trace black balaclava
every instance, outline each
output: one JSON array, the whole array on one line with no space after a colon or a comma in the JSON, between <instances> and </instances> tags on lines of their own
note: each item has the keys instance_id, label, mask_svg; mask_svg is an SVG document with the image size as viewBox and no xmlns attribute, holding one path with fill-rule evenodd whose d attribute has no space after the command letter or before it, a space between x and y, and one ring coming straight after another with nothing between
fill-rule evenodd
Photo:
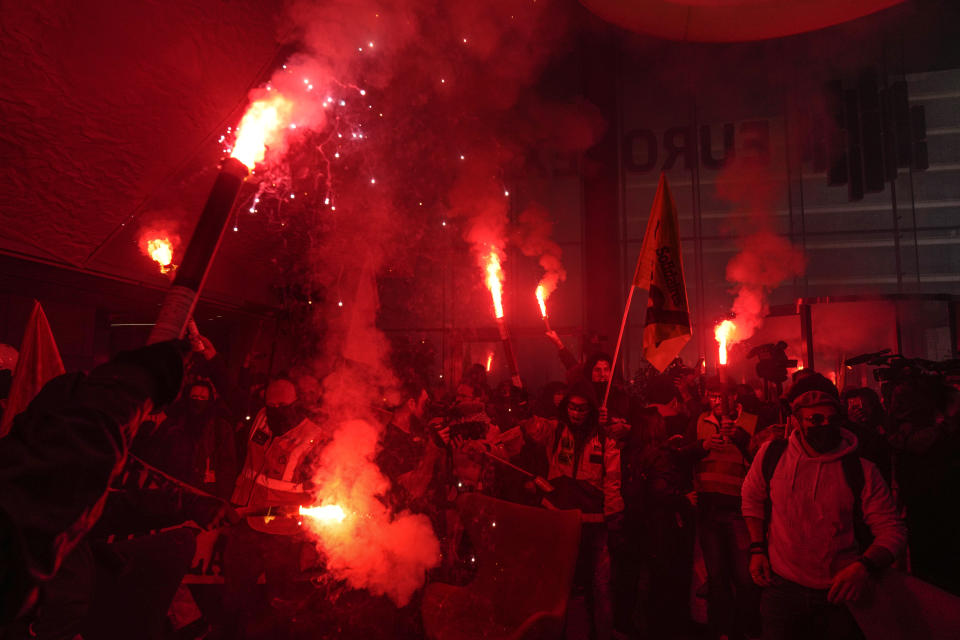
<instances>
[{"instance_id":1,"label":"black balaclava","mask_svg":"<svg viewBox=\"0 0 960 640\"><path fill-rule=\"evenodd\" d=\"M266 406L266 412L267 424L274 435L279 436L287 432L300 423L301 419L299 411L295 404L272 406Z\"/></svg>"},{"instance_id":2,"label":"black balaclava","mask_svg":"<svg viewBox=\"0 0 960 640\"><path fill-rule=\"evenodd\" d=\"M844 422L842 416L835 414L822 423L804 428L803 435L804 439L809 446L815 451L821 454L827 453L834 450L842 442L841 426Z\"/></svg>"}]
</instances>

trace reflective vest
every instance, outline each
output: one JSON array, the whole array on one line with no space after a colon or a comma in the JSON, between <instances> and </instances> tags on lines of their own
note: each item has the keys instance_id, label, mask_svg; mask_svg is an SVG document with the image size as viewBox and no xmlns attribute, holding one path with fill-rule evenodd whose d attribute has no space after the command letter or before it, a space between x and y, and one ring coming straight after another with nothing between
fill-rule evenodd
<instances>
[{"instance_id":1,"label":"reflective vest","mask_svg":"<svg viewBox=\"0 0 960 640\"><path fill-rule=\"evenodd\" d=\"M245 463L236 483L231 502L242 507L263 508L274 506L298 506L311 498L305 492L303 481L309 479L310 469L304 464L315 449L324 444L320 428L309 419L305 419L285 434L275 437L267 424L265 410L261 409L254 421L248 442Z\"/></svg>"},{"instance_id":2,"label":"reflective vest","mask_svg":"<svg viewBox=\"0 0 960 640\"><path fill-rule=\"evenodd\" d=\"M568 426L557 421L534 416L522 425L526 433L536 442L545 444L549 458L548 481L561 477L566 477L585 482L594 487L602 497L601 504L580 506L583 522L602 522L604 518L623 511L624 507L621 491L621 476L620 451L612 437L602 438L597 434L591 437L578 457L576 450L574 435ZM553 506L548 496L544 499L548 506Z\"/></svg>"},{"instance_id":3,"label":"reflective vest","mask_svg":"<svg viewBox=\"0 0 960 640\"><path fill-rule=\"evenodd\" d=\"M710 450L707 455L697 463L695 474L695 487L699 492L724 494L739 498L743 481L751 465L737 446L732 443L728 443L718 449ZM706 440L719 433L720 425L713 413L708 411L700 416L697 425L697 440ZM752 437L757 423L757 417L741 411L734 424Z\"/></svg>"}]
</instances>

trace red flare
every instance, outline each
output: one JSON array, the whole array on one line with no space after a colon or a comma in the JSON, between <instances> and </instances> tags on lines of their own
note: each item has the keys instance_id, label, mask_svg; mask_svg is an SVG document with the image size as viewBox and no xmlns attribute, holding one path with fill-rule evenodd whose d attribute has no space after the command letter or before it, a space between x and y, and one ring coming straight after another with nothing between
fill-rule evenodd
<instances>
[{"instance_id":1,"label":"red flare","mask_svg":"<svg viewBox=\"0 0 960 640\"><path fill-rule=\"evenodd\" d=\"M316 507L299 507L299 514L313 518L323 524L333 524L343 522L346 517L346 513L340 505L332 504Z\"/></svg>"},{"instance_id":2,"label":"red flare","mask_svg":"<svg viewBox=\"0 0 960 640\"><path fill-rule=\"evenodd\" d=\"M720 365L726 365L728 360L727 355L728 343L732 338L736 330L736 324L730 320L725 320L715 327L715 338L719 345L718 353Z\"/></svg>"},{"instance_id":3,"label":"red flare","mask_svg":"<svg viewBox=\"0 0 960 640\"><path fill-rule=\"evenodd\" d=\"M252 170L264 157L268 146L274 143L283 129L287 127L293 104L278 93L272 93L267 97L253 102L244 115L239 126L236 140L231 155Z\"/></svg>"},{"instance_id":4,"label":"red flare","mask_svg":"<svg viewBox=\"0 0 960 640\"><path fill-rule=\"evenodd\" d=\"M495 317L501 320L504 316L502 301L502 274L500 262L500 258L496 250L492 249L488 257L486 268L487 275L486 280L486 285L491 293L494 307Z\"/></svg>"},{"instance_id":5,"label":"red flare","mask_svg":"<svg viewBox=\"0 0 960 640\"><path fill-rule=\"evenodd\" d=\"M536 293L535 294L540 308L541 314L543 318L547 318L548 316L545 303L546 299L545 289L543 285L539 285L536 289Z\"/></svg>"},{"instance_id":6,"label":"red flare","mask_svg":"<svg viewBox=\"0 0 960 640\"><path fill-rule=\"evenodd\" d=\"M162 237L147 241L147 251L151 258L159 264L162 273L167 273L172 269L173 245L171 241L168 237Z\"/></svg>"}]
</instances>

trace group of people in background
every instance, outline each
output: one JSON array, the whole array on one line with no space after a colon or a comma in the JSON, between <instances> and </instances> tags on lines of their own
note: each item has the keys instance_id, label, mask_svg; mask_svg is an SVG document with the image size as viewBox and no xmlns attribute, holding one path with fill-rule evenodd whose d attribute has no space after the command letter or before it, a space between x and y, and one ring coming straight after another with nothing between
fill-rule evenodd
<instances>
[{"instance_id":1,"label":"group of people in background","mask_svg":"<svg viewBox=\"0 0 960 640\"><path fill-rule=\"evenodd\" d=\"M398 393L370 411L383 417L376 461L391 487L381 499L395 509L427 514L441 540L443 562L430 579L468 582L476 559L456 511L457 496L471 492L547 509L579 509L583 526L573 595L582 595L593 638L858 638L860 632L846 604L858 600L876 577L893 565L960 596L960 517L953 503L960 489L960 391L944 378L908 374L884 384L882 396L869 388L837 389L828 378L809 370L796 371L781 397L762 399L753 386L707 376L676 361L667 371L623 383L615 379L610 356L598 353L577 359L551 331L568 374L535 394L505 382L491 387L484 366L470 365L453 389L433 389L420 372L409 369ZM321 383L307 368L255 380L245 371L231 376L210 341L196 334L186 359L184 390L141 423L85 541L62 560L64 569L43 584L39 599L2 637L120 637L118 616L153 637L272 638L303 609L295 578L305 563L294 510L310 495L311 472L330 437ZM193 548L173 526L186 518L202 527L222 527L223 593L201 621L175 632L164 614L193 559ZM379 602L355 603L369 625L372 617L394 637L422 635L415 601L397 612ZM12 435L21 439L31 424L19 418ZM265 574L268 598L263 600L256 582ZM698 602L706 601L706 614L698 624ZM343 624L331 636L350 633Z\"/></svg>"}]
</instances>

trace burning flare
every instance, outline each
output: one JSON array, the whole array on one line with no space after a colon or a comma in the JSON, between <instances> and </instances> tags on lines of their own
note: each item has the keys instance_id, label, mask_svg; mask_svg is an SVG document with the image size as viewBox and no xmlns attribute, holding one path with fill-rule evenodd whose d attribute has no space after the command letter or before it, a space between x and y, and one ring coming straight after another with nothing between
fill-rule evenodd
<instances>
[{"instance_id":1,"label":"burning flare","mask_svg":"<svg viewBox=\"0 0 960 640\"><path fill-rule=\"evenodd\" d=\"M728 342L732 339L733 335L736 330L736 324L730 320L725 320L715 327L715 339L719 344L719 348L718 352L720 365L727 365L727 354Z\"/></svg>"},{"instance_id":2,"label":"burning flare","mask_svg":"<svg viewBox=\"0 0 960 640\"><path fill-rule=\"evenodd\" d=\"M172 243L168 237L162 237L154 239L148 241L147 248L150 257L160 265L161 273L167 273L172 269L173 247Z\"/></svg>"},{"instance_id":3,"label":"burning flare","mask_svg":"<svg viewBox=\"0 0 960 640\"><path fill-rule=\"evenodd\" d=\"M547 318L548 316L545 303L546 299L545 289L543 285L539 285L536 289L536 293L535 294L540 308L541 314L543 318Z\"/></svg>"},{"instance_id":4,"label":"burning flare","mask_svg":"<svg viewBox=\"0 0 960 640\"><path fill-rule=\"evenodd\" d=\"M316 507L299 507L299 514L313 518L324 524L328 524L341 523L347 517L345 512L339 505L333 504Z\"/></svg>"},{"instance_id":5,"label":"burning flare","mask_svg":"<svg viewBox=\"0 0 960 640\"><path fill-rule=\"evenodd\" d=\"M496 318L501 320L504 316L502 301L502 274L499 255L495 249L491 250L487 261L486 270L487 274L486 281L486 285L491 293Z\"/></svg>"},{"instance_id":6,"label":"burning flare","mask_svg":"<svg viewBox=\"0 0 960 640\"><path fill-rule=\"evenodd\" d=\"M491 371L494 356L493 352L488 352L486 362L486 369L487 373L490 373Z\"/></svg>"},{"instance_id":7,"label":"burning flare","mask_svg":"<svg viewBox=\"0 0 960 640\"><path fill-rule=\"evenodd\" d=\"M236 140L231 155L252 170L256 164L263 160L268 146L274 143L286 127L293 106L291 102L278 93L273 93L267 97L253 102L244 115L238 128Z\"/></svg>"}]
</instances>

